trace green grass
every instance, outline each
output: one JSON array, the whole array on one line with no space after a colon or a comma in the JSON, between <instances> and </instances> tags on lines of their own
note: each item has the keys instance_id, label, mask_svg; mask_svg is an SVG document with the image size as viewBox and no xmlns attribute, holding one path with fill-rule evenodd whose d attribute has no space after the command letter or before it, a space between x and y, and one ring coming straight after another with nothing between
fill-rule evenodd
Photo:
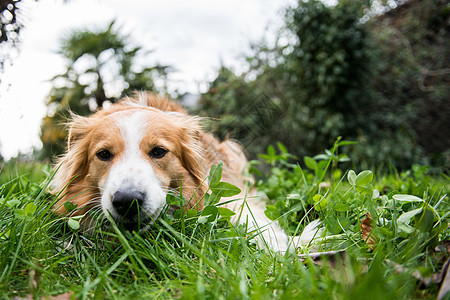
<instances>
[{"instance_id":1,"label":"green grass","mask_svg":"<svg viewBox=\"0 0 450 300\"><path fill-rule=\"evenodd\" d=\"M257 249L250 234L241 226L234 226L228 222L228 211L213 209L214 201L209 204L208 213L180 212L171 217L166 215L147 232L141 233L121 231L113 223L108 231L98 227L91 234L81 234L77 226L77 220L56 216L50 210L56 198L45 191L51 178L48 166L38 164L5 166L0 174L0 296L5 299L30 295L37 297L70 293L77 299L91 298L122 299L136 298L237 299L410 299L414 298L435 299L438 292L438 284L425 285L412 274L418 270L423 278L439 272L449 254L444 246L449 244L449 178L443 175L430 176L426 167L416 166L409 172L380 174L368 170L342 171L336 167L347 159L344 155L337 155L337 149L346 142L337 142L331 150L314 158L305 158L306 170L290 162L291 157L281 144L277 152L272 146L263 157L267 173L258 175L257 186L259 191L268 197L267 216L277 220L292 234L299 233L308 222L317 218L322 220L327 232L327 239L315 246L321 251L340 250L341 254L318 260L300 258L294 253L283 255ZM361 223L369 211L372 217L375 244L372 251L361 235Z\"/></svg>"}]
</instances>

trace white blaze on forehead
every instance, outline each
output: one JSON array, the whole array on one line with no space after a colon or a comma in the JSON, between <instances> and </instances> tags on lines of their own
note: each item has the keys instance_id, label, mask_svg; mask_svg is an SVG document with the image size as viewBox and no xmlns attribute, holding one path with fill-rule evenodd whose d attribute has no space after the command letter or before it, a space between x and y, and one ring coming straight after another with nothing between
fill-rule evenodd
<instances>
[{"instance_id":1,"label":"white blaze on forehead","mask_svg":"<svg viewBox=\"0 0 450 300\"><path fill-rule=\"evenodd\" d=\"M102 206L105 213L109 213L116 218L121 217L116 213L112 203L112 196L118 191L137 190L141 192L145 195L145 199L142 205L143 210L154 219L158 216L165 203L165 194L160 181L155 174L146 153L143 153L140 146L145 135L148 122L148 111L144 110L131 110L117 113L116 123L119 128L121 137L124 144L124 152L117 159L112 167L106 180L102 197Z\"/></svg>"},{"instance_id":2,"label":"white blaze on forehead","mask_svg":"<svg viewBox=\"0 0 450 300\"><path fill-rule=\"evenodd\" d=\"M141 157L140 146L141 142L144 136L147 122L146 115L146 111L141 111L137 110L137 111L126 112L122 112L122 115L118 118L116 122L120 130L121 135L124 141L125 149L125 156L137 157Z\"/></svg>"}]
</instances>

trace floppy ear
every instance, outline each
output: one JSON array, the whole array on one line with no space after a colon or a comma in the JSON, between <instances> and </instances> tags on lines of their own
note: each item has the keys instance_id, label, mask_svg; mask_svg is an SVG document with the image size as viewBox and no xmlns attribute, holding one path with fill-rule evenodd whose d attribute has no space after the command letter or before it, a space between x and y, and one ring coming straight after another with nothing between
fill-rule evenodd
<instances>
[{"instance_id":1,"label":"floppy ear","mask_svg":"<svg viewBox=\"0 0 450 300\"><path fill-rule=\"evenodd\" d=\"M180 157L184 168L188 171L193 178L196 183L200 185L204 181L205 175L205 167L203 158L202 154L202 150L200 138L201 138L202 130L196 119L197 118L183 116L182 124L183 130L182 129L183 134L180 140L182 149Z\"/></svg>"},{"instance_id":2,"label":"floppy ear","mask_svg":"<svg viewBox=\"0 0 450 300\"><path fill-rule=\"evenodd\" d=\"M72 119L68 124L69 129L67 141L67 152L70 152L73 147L74 144L79 141L85 136L89 133L90 130L92 125L89 118L76 115L72 115Z\"/></svg>"},{"instance_id":3,"label":"floppy ear","mask_svg":"<svg viewBox=\"0 0 450 300\"><path fill-rule=\"evenodd\" d=\"M90 141L88 137L87 137L92 128L92 122L89 118L77 116L75 116L69 124L69 130L66 154L64 154L57 160L55 168L57 170L53 179L51 189L53 193L61 193L62 197L55 206L55 210L59 213L65 213L64 203L68 201L77 202L71 200L73 197L82 192L74 189L74 184L84 180L87 174L88 154L88 149Z\"/></svg>"},{"instance_id":4,"label":"floppy ear","mask_svg":"<svg viewBox=\"0 0 450 300\"><path fill-rule=\"evenodd\" d=\"M93 125L92 118L83 117L79 116L75 116L69 124L69 131L67 145L67 151L63 158L63 162L65 162L67 167L70 167L70 171L69 174L73 177L78 175L82 172L86 172L87 168L85 167L87 163L88 157L87 153L89 148L90 140L88 136L92 129Z\"/></svg>"},{"instance_id":5,"label":"floppy ear","mask_svg":"<svg viewBox=\"0 0 450 300\"><path fill-rule=\"evenodd\" d=\"M186 204L185 209L192 208L203 209L203 197L207 190L205 182L207 174L207 161L205 158L205 153L203 146L202 138L204 133L198 122L199 118L185 115L174 115L170 117L175 121L173 122L179 129L178 141L180 144L180 148L179 158L183 167L188 173L190 178L183 179L183 182L187 183L190 181L189 185L191 185L183 190L186 191L190 191L191 195L187 195L192 199Z\"/></svg>"}]
</instances>

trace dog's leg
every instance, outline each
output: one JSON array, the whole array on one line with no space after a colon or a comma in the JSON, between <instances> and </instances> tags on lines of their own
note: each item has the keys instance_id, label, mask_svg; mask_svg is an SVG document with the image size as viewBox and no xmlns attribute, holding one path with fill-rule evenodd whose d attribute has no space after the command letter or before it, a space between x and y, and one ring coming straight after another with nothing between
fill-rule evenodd
<instances>
[{"instance_id":1,"label":"dog's leg","mask_svg":"<svg viewBox=\"0 0 450 300\"><path fill-rule=\"evenodd\" d=\"M269 220L265 215L264 208L255 195L248 195L245 200L239 200L235 205L232 209L237 212L231 220L237 224L247 224L249 232L254 231L260 234L256 237L259 248L271 249L276 252L284 253L288 251L294 251L298 248L308 246L314 239L322 237L324 229L320 228L321 222L320 220L315 220L309 223L304 229L301 235L292 237L287 235L278 222Z\"/></svg>"},{"instance_id":2,"label":"dog's leg","mask_svg":"<svg viewBox=\"0 0 450 300\"><path fill-rule=\"evenodd\" d=\"M237 223L242 224L246 223L248 227L248 231L256 230L256 233L260 233L257 237L258 246L261 248L269 248L277 252L286 252L288 249L288 237L284 231L276 221L272 221L267 218L264 213L264 208L260 206L260 203L255 202L259 199L249 198L242 204L242 208L237 211L236 218Z\"/></svg>"},{"instance_id":3,"label":"dog's leg","mask_svg":"<svg viewBox=\"0 0 450 300\"><path fill-rule=\"evenodd\" d=\"M300 247L306 247L311 244L312 240L323 238L324 228L319 227L323 224L320 220L316 219L316 220L312 221L308 224L306 226L303 230L300 236L293 236L291 239L291 247L296 249Z\"/></svg>"}]
</instances>

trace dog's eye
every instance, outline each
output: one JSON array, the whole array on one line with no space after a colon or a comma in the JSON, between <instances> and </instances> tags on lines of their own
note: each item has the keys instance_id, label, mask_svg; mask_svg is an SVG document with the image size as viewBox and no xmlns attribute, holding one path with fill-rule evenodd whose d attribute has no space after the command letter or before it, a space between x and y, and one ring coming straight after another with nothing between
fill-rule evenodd
<instances>
[{"instance_id":1,"label":"dog's eye","mask_svg":"<svg viewBox=\"0 0 450 300\"><path fill-rule=\"evenodd\" d=\"M96 153L96 155L100 160L104 161L108 161L112 160L113 156L108 150L102 149Z\"/></svg>"},{"instance_id":2,"label":"dog's eye","mask_svg":"<svg viewBox=\"0 0 450 300\"><path fill-rule=\"evenodd\" d=\"M154 147L149 153L150 157L155 158L162 158L168 151L166 149L159 147Z\"/></svg>"}]
</instances>

